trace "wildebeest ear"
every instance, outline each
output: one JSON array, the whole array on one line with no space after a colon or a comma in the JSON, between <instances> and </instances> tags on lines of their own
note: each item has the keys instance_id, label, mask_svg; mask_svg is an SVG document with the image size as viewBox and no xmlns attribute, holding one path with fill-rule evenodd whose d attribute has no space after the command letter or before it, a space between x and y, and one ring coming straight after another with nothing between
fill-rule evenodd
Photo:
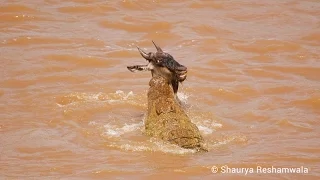
<instances>
[{"instance_id":1,"label":"wildebeest ear","mask_svg":"<svg viewBox=\"0 0 320 180\"><path fill-rule=\"evenodd\" d=\"M152 40L153 43L157 50L157 52L163 52L161 48L155 44L156 43Z\"/></svg>"}]
</instances>

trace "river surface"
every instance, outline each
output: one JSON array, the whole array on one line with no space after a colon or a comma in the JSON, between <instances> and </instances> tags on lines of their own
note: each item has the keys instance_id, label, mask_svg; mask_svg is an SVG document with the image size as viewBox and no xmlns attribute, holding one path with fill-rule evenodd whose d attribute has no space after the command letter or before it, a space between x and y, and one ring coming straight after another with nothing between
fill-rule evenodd
<instances>
[{"instance_id":1,"label":"river surface","mask_svg":"<svg viewBox=\"0 0 320 180\"><path fill-rule=\"evenodd\" d=\"M146 0L98 1L82 0L61 1L57 0L0 0L0 146L0 179L173 179L320 179L320 0L224 0L213 1ZM130 73L125 66L147 63L137 51L136 45L148 52L155 51L152 40L188 68L188 76L181 86L178 95L186 105L185 110L190 118L199 128L210 151L206 153L195 153L144 135L144 120L147 110L147 94L150 72ZM301 173L257 172L257 167L268 168L298 168L308 171ZM255 172L248 173L240 172L241 168L253 168ZM213 165L219 169L217 173L212 172ZM231 171L224 171L227 166Z\"/></svg>"}]
</instances>

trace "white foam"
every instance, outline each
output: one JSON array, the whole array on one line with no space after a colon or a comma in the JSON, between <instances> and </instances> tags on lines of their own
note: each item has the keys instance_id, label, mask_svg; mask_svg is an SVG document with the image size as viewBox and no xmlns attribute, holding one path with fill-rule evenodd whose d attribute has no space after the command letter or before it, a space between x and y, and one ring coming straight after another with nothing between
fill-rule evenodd
<instances>
[{"instance_id":1,"label":"white foam","mask_svg":"<svg viewBox=\"0 0 320 180\"><path fill-rule=\"evenodd\" d=\"M98 100L99 100L99 96L103 94L100 92L96 94L93 94L89 95L89 99Z\"/></svg>"},{"instance_id":2,"label":"white foam","mask_svg":"<svg viewBox=\"0 0 320 180\"><path fill-rule=\"evenodd\" d=\"M105 105L105 103L111 104L120 103L126 103L136 105L144 105L144 103L138 102L136 102L140 99L134 98L135 94L131 91L127 93L126 93L121 90L117 90L116 92L106 94L102 92L96 93L86 93L74 92L64 96L63 99L66 99L63 101L71 101L68 103L62 103L58 102L56 103L58 107L75 107L81 105L91 104L91 106L94 105Z\"/></svg>"},{"instance_id":3,"label":"white foam","mask_svg":"<svg viewBox=\"0 0 320 180\"><path fill-rule=\"evenodd\" d=\"M128 98L133 96L134 95L132 91L130 91L130 92L126 94L121 90L117 90L116 93L116 94L121 96L119 97L123 100L127 100Z\"/></svg>"},{"instance_id":4,"label":"white foam","mask_svg":"<svg viewBox=\"0 0 320 180\"><path fill-rule=\"evenodd\" d=\"M205 126L199 125L198 127L200 131L204 134L212 134L213 132L213 130L212 129Z\"/></svg>"},{"instance_id":5,"label":"white foam","mask_svg":"<svg viewBox=\"0 0 320 180\"><path fill-rule=\"evenodd\" d=\"M222 128L223 125L219 123L212 123L211 125L213 126L211 127Z\"/></svg>"},{"instance_id":6,"label":"white foam","mask_svg":"<svg viewBox=\"0 0 320 180\"><path fill-rule=\"evenodd\" d=\"M136 145L124 144L120 146L120 148L125 150L128 151L149 151L153 150L149 147L142 145Z\"/></svg>"},{"instance_id":7,"label":"white foam","mask_svg":"<svg viewBox=\"0 0 320 180\"><path fill-rule=\"evenodd\" d=\"M188 149L182 148L174 144L171 144L158 139L152 138L151 141L156 145L156 149L159 151L166 152L164 153L181 154L194 153L197 151L193 149Z\"/></svg>"},{"instance_id":8,"label":"white foam","mask_svg":"<svg viewBox=\"0 0 320 180\"><path fill-rule=\"evenodd\" d=\"M91 121L87 124L91 126L96 126L98 124L94 121Z\"/></svg>"},{"instance_id":9,"label":"white foam","mask_svg":"<svg viewBox=\"0 0 320 180\"><path fill-rule=\"evenodd\" d=\"M56 103L58 107L63 107L66 106L58 103Z\"/></svg>"},{"instance_id":10,"label":"white foam","mask_svg":"<svg viewBox=\"0 0 320 180\"><path fill-rule=\"evenodd\" d=\"M233 137L229 137L229 138L222 141L217 142L212 145L213 147L217 147L228 144L229 143L235 140L237 138Z\"/></svg>"},{"instance_id":11,"label":"white foam","mask_svg":"<svg viewBox=\"0 0 320 180\"><path fill-rule=\"evenodd\" d=\"M190 96L182 92L177 92L177 97L178 95L179 100L186 104L188 100L189 97Z\"/></svg>"},{"instance_id":12,"label":"white foam","mask_svg":"<svg viewBox=\"0 0 320 180\"><path fill-rule=\"evenodd\" d=\"M201 117L193 117L192 122L194 122L201 132L205 135L211 134L217 130L215 129L222 128L223 125L219 123L215 122L212 120L201 120Z\"/></svg>"},{"instance_id":13,"label":"white foam","mask_svg":"<svg viewBox=\"0 0 320 180\"><path fill-rule=\"evenodd\" d=\"M151 138L149 142L142 142L144 143L138 142L128 142L124 144L112 143L108 145L108 146L122 149L126 151L146 151L161 152L173 154L182 154L195 153L196 151L197 150L189 149L185 149L173 144L170 144L166 142L164 142L158 139L152 138Z\"/></svg>"},{"instance_id":14,"label":"white foam","mask_svg":"<svg viewBox=\"0 0 320 180\"><path fill-rule=\"evenodd\" d=\"M143 126L143 122L138 122L140 123L130 124L124 124L124 126L120 127L115 126L117 125L112 125L108 124L104 125L105 130L106 131L102 133L103 136L112 137L118 137L126 133L127 133L138 130L139 129Z\"/></svg>"}]
</instances>

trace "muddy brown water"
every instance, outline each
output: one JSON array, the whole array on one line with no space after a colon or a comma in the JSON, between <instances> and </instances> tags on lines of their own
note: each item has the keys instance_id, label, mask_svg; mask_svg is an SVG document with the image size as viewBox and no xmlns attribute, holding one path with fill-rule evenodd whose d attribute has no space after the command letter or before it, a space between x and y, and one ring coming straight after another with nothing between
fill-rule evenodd
<instances>
[{"instance_id":1,"label":"muddy brown water","mask_svg":"<svg viewBox=\"0 0 320 180\"><path fill-rule=\"evenodd\" d=\"M0 11L0 67L0 179L190 179L302 179L320 179L320 173L320 52L320 0L281 0L258 1L248 0L214 1L143 0L103 1L76 0L68 1L40 0L20 1L1 0ZM202 133L210 152L206 153L194 153L143 135L143 122L147 108L147 92L150 73L132 73L125 69L127 65L144 64L145 60L137 53L136 44L148 51L155 51L151 39L189 69L187 79L182 85L178 95L186 104L186 112ZM222 167L235 168L254 168L258 166L269 168L303 167L308 169L308 173L293 174L263 173L238 174L222 172ZM218 173L211 173L212 166L220 168Z\"/></svg>"}]
</instances>

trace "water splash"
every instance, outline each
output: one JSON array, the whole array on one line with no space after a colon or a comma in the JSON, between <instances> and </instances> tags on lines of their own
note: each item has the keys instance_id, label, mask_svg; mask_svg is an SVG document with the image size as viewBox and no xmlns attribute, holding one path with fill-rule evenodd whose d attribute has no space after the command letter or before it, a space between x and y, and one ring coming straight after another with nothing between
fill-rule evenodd
<instances>
[{"instance_id":1,"label":"water splash","mask_svg":"<svg viewBox=\"0 0 320 180\"><path fill-rule=\"evenodd\" d=\"M85 114L85 111L98 114L88 121L88 125L99 131L100 136L104 139L108 139L105 146L116 148L127 151L153 151L174 154L182 154L195 153L195 150L185 149L158 139L146 137L143 133L144 127L145 116L136 116L135 113L129 112L125 113L121 111L113 111L116 109L121 109L125 107L130 109L131 105L134 107L139 107L144 106L141 110L145 113L143 109L147 108L147 100L144 93L140 94L136 94L131 91L125 92L121 90L118 90L112 93L82 93L76 92L57 98L56 102L58 106L64 109L68 113L65 113L68 117L81 118L81 114ZM218 129L222 127L222 124L216 121L212 113L199 111L196 107L190 106L185 109L192 122L196 124L203 135L208 137ZM178 92L177 97L186 105L188 102L189 95L183 92ZM216 147L230 142L233 140L225 140L225 139L218 142L208 142L209 147ZM140 140L144 138L143 142L131 137L139 137ZM102 116L98 116L100 112ZM127 122L129 118L131 122Z\"/></svg>"},{"instance_id":2,"label":"water splash","mask_svg":"<svg viewBox=\"0 0 320 180\"><path fill-rule=\"evenodd\" d=\"M112 93L106 94L101 92L97 93L86 93L74 92L64 96L60 97L56 97L56 102L59 107L63 107L69 105L73 105L78 103L89 102L106 102L111 104L112 103L118 102L125 101L132 99L136 95L131 91L127 93L122 92L124 91L118 90L114 93Z\"/></svg>"},{"instance_id":3,"label":"water splash","mask_svg":"<svg viewBox=\"0 0 320 180\"><path fill-rule=\"evenodd\" d=\"M185 93L181 92L177 92L177 95L180 101L181 101L185 104L187 104L189 96L190 95L188 95Z\"/></svg>"},{"instance_id":4,"label":"water splash","mask_svg":"<svg viewBox=\"0 0 320 180\"><path fill-rule=\"evenodd\" d=\"M189 154L196 153L196 150L190 149L185 149L173 144L171 144L155 138L150 138L148 141L144 142L117 142L109 143L107 146L124 150L125 151L130 151L139 152L144 151L157 152L161 152L173 154Z\"/></svg>"},{"instance_id":5,"label":"water splash","mask_svg":"<svg viewBox=\"0 0 320 180\"><path fill-rule=\"evenodd\" d=\"M108 124L104 125L105 130L102 134L102 136L109 137L118 137L126 133L132 132L138 130L143 126L143 122L142 121L138 123L128 124L125 123L124 126L120 127L118 127L115 125Z\"/></svg>"}]
</instances>

